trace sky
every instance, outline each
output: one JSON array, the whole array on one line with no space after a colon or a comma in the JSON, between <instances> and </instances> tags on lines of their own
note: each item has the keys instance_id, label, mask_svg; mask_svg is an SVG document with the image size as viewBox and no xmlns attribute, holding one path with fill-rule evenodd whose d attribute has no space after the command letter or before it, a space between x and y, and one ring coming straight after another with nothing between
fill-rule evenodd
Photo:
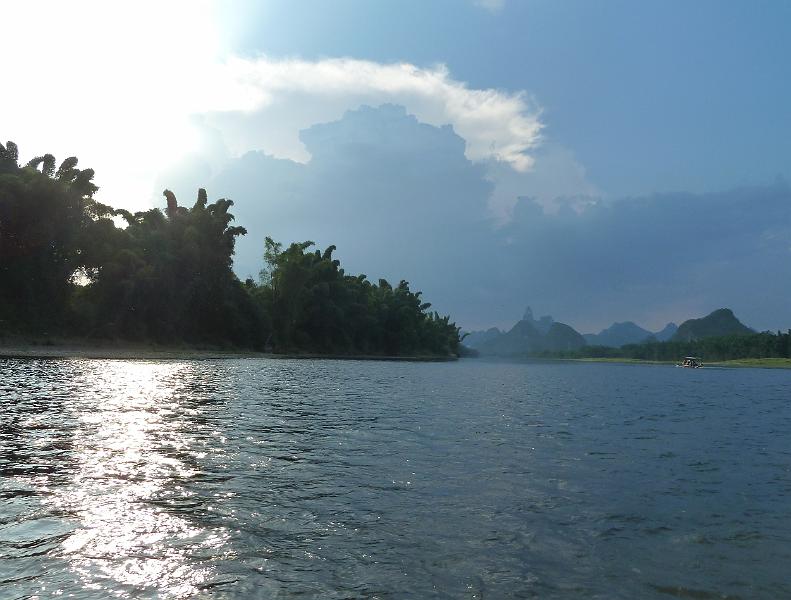
<instances>
[{"instance_id":1,"label":"sky","mask_svg":"<svg viewBox=\"0 0 791 600\"><path fill-rule=\"evenodd\" d=\"M628 319L652 330L724 307L758 330L791 328L791 153L790 2L776 1L462 0L411 1L189 1L117 3L78 1L4 4L3 92L0 96L0 138L17 142L23 162L43 153L79 157L81 166L95 168L99 200L134 211L164 205L163 188L173 189L183 204L192 205L198 186L235 202L233 213L249 233L238 243L235 269L241 278L258 275L266 234L284 242L311 240L322 247L334 244L346 271L396 281L404 279L467 330L514 324L528 306L587 333Z\"/></svg>"}]
</instances>

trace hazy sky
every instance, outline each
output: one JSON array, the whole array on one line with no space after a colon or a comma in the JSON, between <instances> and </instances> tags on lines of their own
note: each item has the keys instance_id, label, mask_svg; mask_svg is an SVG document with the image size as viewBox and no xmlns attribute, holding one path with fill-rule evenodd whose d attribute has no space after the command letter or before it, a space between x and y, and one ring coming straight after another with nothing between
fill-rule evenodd
<instances>
[{"instance_id":1,"label":"hazy sky","mask_svg":"<svg viewBox=\"0 0 791 600\"><path fill-rule=\"evenodd\" d=\"M184 204L192 204L197 186L207 187L210 198L232 197L237 220L250 231L238 248L236 271L243 277L258 272L265 234L286 242L310 239L323 246L334 242L347 271L407 281L468 329L513 323L527 306L588 332L628 318L653 329L725 306L758 329L791 327L791 95L789 71L791 2L521 0L196 2L70 2L4 3L3 93L0 97L0 138L17 141L24 161L44 152L81 157L81 165L96 168L101 201L132 209L163 205L162 187L172 187Z\"/></svg>"}]
</instances>

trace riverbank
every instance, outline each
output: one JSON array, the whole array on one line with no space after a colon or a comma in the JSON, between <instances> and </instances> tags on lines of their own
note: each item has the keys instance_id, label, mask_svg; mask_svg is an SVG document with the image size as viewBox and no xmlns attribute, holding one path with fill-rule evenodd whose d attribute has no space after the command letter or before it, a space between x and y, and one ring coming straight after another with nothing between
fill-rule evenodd
<instances>
[{"instance_id":1,"label":"riverbank","mask_svg":"<svg viewBox=\"0 0 791 600\"><path fill-rule=\"evenodd\" d=\"M107 343L88 343L72 340L60 342L43 341L0 340L0 358L90 359L129 360L200 360L254 358L283 359L348 360L427 362L444 362L458 360L454 356L393 356L321 354L317 353L282 354L236 349L187 346L163 346L144 344L105 342Z\"/></svg>"},{"instance_id":2,"label":"riverbank","mask_svg":"<svg viewBox=\"0 0 791 600\"><path fill-rule=\"evenodd\" d=\"M723 361L714 361L710 362L704 361L704 367L741 368L754 368L791 369L791 359L787 358L749 358L745 359L738 359ZM677 361L659 361L628 358L580 358L578 359L561 359L576 362L598 362L628 364L645 364L668 365L678 364Z\"/></svg>"},{"instance_id":3,"label":"riverbank","mask_svg":"<svg viewBox=\"0 0 791 600\"><path fill-rule=\"evenodd\" d=\"M791 359L787 358L762 358L758 359L738 359L726 361L721 361L709 363L705 363L704 366L718 366L725 367L748 368L772 368L791 369Z\"/></svg>"}]
</instances>

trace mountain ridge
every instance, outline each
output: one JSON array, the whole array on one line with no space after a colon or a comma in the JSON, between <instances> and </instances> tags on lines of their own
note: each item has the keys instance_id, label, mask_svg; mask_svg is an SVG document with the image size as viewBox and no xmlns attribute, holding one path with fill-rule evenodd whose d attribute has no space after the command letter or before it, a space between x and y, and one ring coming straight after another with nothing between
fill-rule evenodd
<instances>
[{"instance_id":1,"label":"mountain ridge","mask_svg":"<svg viewBox=\"0 0 791 600\"><path fill-rule=\"evenodd\" d=\"M523 317L506 332L495 327L482 331L467 332L464 345L477 351L483 356L510 356L576 350L585 346L600 346L618 348L627 345L671 341L694 341L699 339L729 335L745 335L755 332L736 318L731 309L721 308L699 318L687 319L679 326L671 322L655 333L643 328L631 321L617 322L597 334L581 334L567 324L555 321L551 316L534 317L531 307L527 307Z\"/></svg>"},{"instance_id":2,"label":"mountain ridge","mask_svg":"<svg viewBox=\"0 0 791 600\"><path fill-rule=\"evenodd\" d=\"M755 333L753 329L749 328L736 318L732 310L727 308L720 308L703 317L684 321L672 337L671 341L693 341L710 337L716 337L728 335L745 335Z\"/></svg>"},{"instance_id":3,"label":"mountain ridge","mask_svg":"<svg viewBox=\"0 0 791 600\"><path fill-rule=\"evenodd\" d=\"M649 341L666 341L674 335L677 329L676 324L672 322L668 323L661 331L653 332L643 328L631 321L617 322L597 334L582 334L588 345L596 345L608 347L619 347L629 344L637 344Z\"/></svg>"}]
</instances>

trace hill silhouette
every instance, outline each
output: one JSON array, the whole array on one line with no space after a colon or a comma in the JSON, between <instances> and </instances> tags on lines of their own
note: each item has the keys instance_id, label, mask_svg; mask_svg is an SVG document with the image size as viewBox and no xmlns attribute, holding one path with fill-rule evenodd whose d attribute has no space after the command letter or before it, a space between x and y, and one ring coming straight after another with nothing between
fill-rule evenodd
<instances>
[{"instance_id":1,"label":"hill silhouette","mask_svg":"<svg viewBox=\"0 0 791 600\"><path fill-rule=\"evenodd\" d=\"M641 343L652 340L663 341L670 339L677 329L675 323L669 323L661 330L657 332L652 332L641 327L631 321L617 322L597 334L585 334L583 335L588 345L596 345L616 348L629 344Z\"/></svg>"},{"instance_id":2,"label":"hill silhouette","mask_svg":"<svg viewBox=\"0 0 791 600\"><path fill-rule=\"evenodd\" d=\"M554 321L552 317L546 315L536 320L528 306L522 319L515 324L511 329L504 333L492 328L485 332L475 332L467 338L468 344L476 349L481 356L505 356L528 355L549 352L559 352L576 350L585 346L585 341L582 335L568 325Z\"/></svg>"},{"instance_id":3,"label":"hill silhouette","mask_svg":"<svg viewBox=\"0 0 791 600\"><path fill-rule=\"evenodd\" d=\"M671 339L673 341L683 341L688 342L706 338L730 335L747 335L756 333L739 321L731 310L726 308L721 308L704 317L696 319L690 319L682 323Z\"/></svg>"}]
</instances>

